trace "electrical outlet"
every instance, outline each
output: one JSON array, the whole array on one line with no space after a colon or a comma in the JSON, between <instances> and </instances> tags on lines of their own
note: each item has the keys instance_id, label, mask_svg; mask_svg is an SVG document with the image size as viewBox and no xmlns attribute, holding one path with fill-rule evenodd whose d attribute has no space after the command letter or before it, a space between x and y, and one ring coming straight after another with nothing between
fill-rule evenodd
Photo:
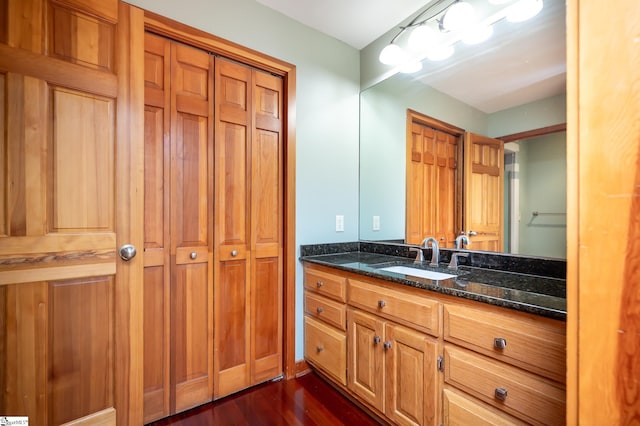
<instances>
[{"instance_id":1,"label":"electrical outlet","mask_svg":"<svg viewBox=\"0 0 640 426\"><path fill-rule=\"evenodd\" d=\"M379 231L380 229L380 216L373 216L373 222L372 227L373 231Z\"/></svg>"},{"instance_id":2,"label":"electrical outlet","mask_svg":"<svg viewBox=\"0 0 640 426\"><path fill-rule=\"evenodd\" d=\"M344 232L344 215L336 215L336 232Z\"/></svg>"}]
</instances>

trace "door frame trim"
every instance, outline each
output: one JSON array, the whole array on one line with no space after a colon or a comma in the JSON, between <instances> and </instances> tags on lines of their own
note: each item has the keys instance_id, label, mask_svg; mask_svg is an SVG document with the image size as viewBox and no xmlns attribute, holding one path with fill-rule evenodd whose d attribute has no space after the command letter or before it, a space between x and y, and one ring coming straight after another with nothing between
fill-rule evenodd
<instances>
[{"instance_id":1,"label":"door frame trim","mask_svg":"<svg viewBox=\"0 0 640 426\"><path fill-rule=\"evenodd\" d=\"M284 259L283 274L283 372L286 379L294 378L296 373L295 350L295 233L295 190L296 126L295 122L296 112L296 66L288 63L173 20L145 10L144 15L144 30L217 54L274 74L283 77L284 95L284 141L284 196L283 239L284 243L283 252Z\"/></svg>"}]
</instances>

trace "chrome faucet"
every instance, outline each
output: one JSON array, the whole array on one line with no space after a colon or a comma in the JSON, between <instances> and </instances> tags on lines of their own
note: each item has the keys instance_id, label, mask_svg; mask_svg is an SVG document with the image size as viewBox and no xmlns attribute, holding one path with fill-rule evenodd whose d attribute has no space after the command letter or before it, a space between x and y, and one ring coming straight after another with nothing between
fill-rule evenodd
<instances>
[{"instance_id":1,"label":"chrome faucet","mask_svg":"<svg viewBox=\"0 0 640 426\"><path fill-rule=\"evenodd\" d=\"M458 261L459 257L464 257L468 258L469 257L469 253L463 252L456 252L451 254L451 258L450 262L448 266L448 269L454 270L458 270Z\"/></svg>"},{"instance_id":2,"label":"chrome faucet","mask_svg":"<svg viewBox=\"0 0 640 426\"><path fill-rule=\"evenodd\" d=\"M438 243L436 239L432 237L428 237L423 240L421 245L425 248L429 248L429 243L431 242L432 257L429 266L436 267L438 267L439 259L439 247Z\"/></svg>"},{"instance_id":3,"label":"chrome faucet","mask_svg":"<svg viewBox=\"0 0 640 426\"><path fill-rule=\"evenodd\" d=\"M414 263L417 264L422 264L424 261L424 254L421 247L416 246L412 246L408 248L410 252L416 252L416 255Z\"/></svg>"},{"instance_id":4,"label":"chrome faucet","mask_svg":"<svg viewBox=\"0 0 640 426\"><path fill-rule=\"evenodd\" d=\"M463 234L462 234L455 238L454 247L456 249L463 249L465 245L470 245L471 243L467 235Z\"/></svg>"}]
</instances>

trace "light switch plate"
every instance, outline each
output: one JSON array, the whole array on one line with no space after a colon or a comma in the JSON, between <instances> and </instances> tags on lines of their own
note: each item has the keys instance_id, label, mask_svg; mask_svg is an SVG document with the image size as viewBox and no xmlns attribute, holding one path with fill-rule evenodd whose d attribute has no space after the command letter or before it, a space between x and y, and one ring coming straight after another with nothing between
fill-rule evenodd
<instances>
[{"instance_id":1,"label":"light switch plate","mask_svg":"<svg viewBox=\"0 0 640 426\"><path fill-rule=\"evenodd\" d=\"M373 220L372 227L373 231L379 231L380 229L380 216L373 216Z\"/></svg>"},{"instance_id":2,"label":"light switch plate","mask_svg":"<svg viewBox=\"0 0 640 426\"><path fill-rule=\"evenodd\" d=\"M344 232L344 215L336 215L336 232Z\"/></svg>"}]
</instances>

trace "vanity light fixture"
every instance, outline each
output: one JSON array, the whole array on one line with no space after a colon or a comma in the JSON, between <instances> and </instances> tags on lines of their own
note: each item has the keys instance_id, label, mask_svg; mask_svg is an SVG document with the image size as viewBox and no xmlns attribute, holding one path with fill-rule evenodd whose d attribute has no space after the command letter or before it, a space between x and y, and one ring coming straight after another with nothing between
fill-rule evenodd
<instances>
[{"instance_id":1,"label":"vanity light fixture","mask_svg":"<svg viewBox=\"0 0 640 426\"><path fill-rule=\"evenodd\" d=\"M516 23L525 21L535 16L542 10L543 6L542 0L520 0L510 6L506 16L507 21Z\"/></svg>"},{"instance_id":2,"label":"vanity light fixture","mask_svg":"<svg viewBox=\"0 0 640 426\"><path fill-rule=\"evenodd\" d=\"M493 24L505 19L511 22L521 22L531 18L539 13L543 6L543 0L487 0L444 0L435 0L428 5L426 9L416 15L407 25L399 27L399 31L392 39L389 44L382 49L379 56L379 61L384 64L395 67L391 72L410 72L409 70L419 71L422 67L418 68L417 63L421 63L424 58L434 61L448 59L454 52L454 46L459 40L467 44L478 44L490 38L493 33ZM410 33L404 50L398 40L404 32ZM485 14L478 22L472 2Z\"/></svg>"},{"instance_id":3,"label":"vanity light fixture","mask_svg":"<svg viewBox=\"0 0 640 426\"><path fill-rule=\"evenodd\" d=\"M466 28L474 22L475 18L475 11L472 5L465 1L456 1L447 8L439 23L442 31L457 31Z\"/></svg>"}]
</instances>

